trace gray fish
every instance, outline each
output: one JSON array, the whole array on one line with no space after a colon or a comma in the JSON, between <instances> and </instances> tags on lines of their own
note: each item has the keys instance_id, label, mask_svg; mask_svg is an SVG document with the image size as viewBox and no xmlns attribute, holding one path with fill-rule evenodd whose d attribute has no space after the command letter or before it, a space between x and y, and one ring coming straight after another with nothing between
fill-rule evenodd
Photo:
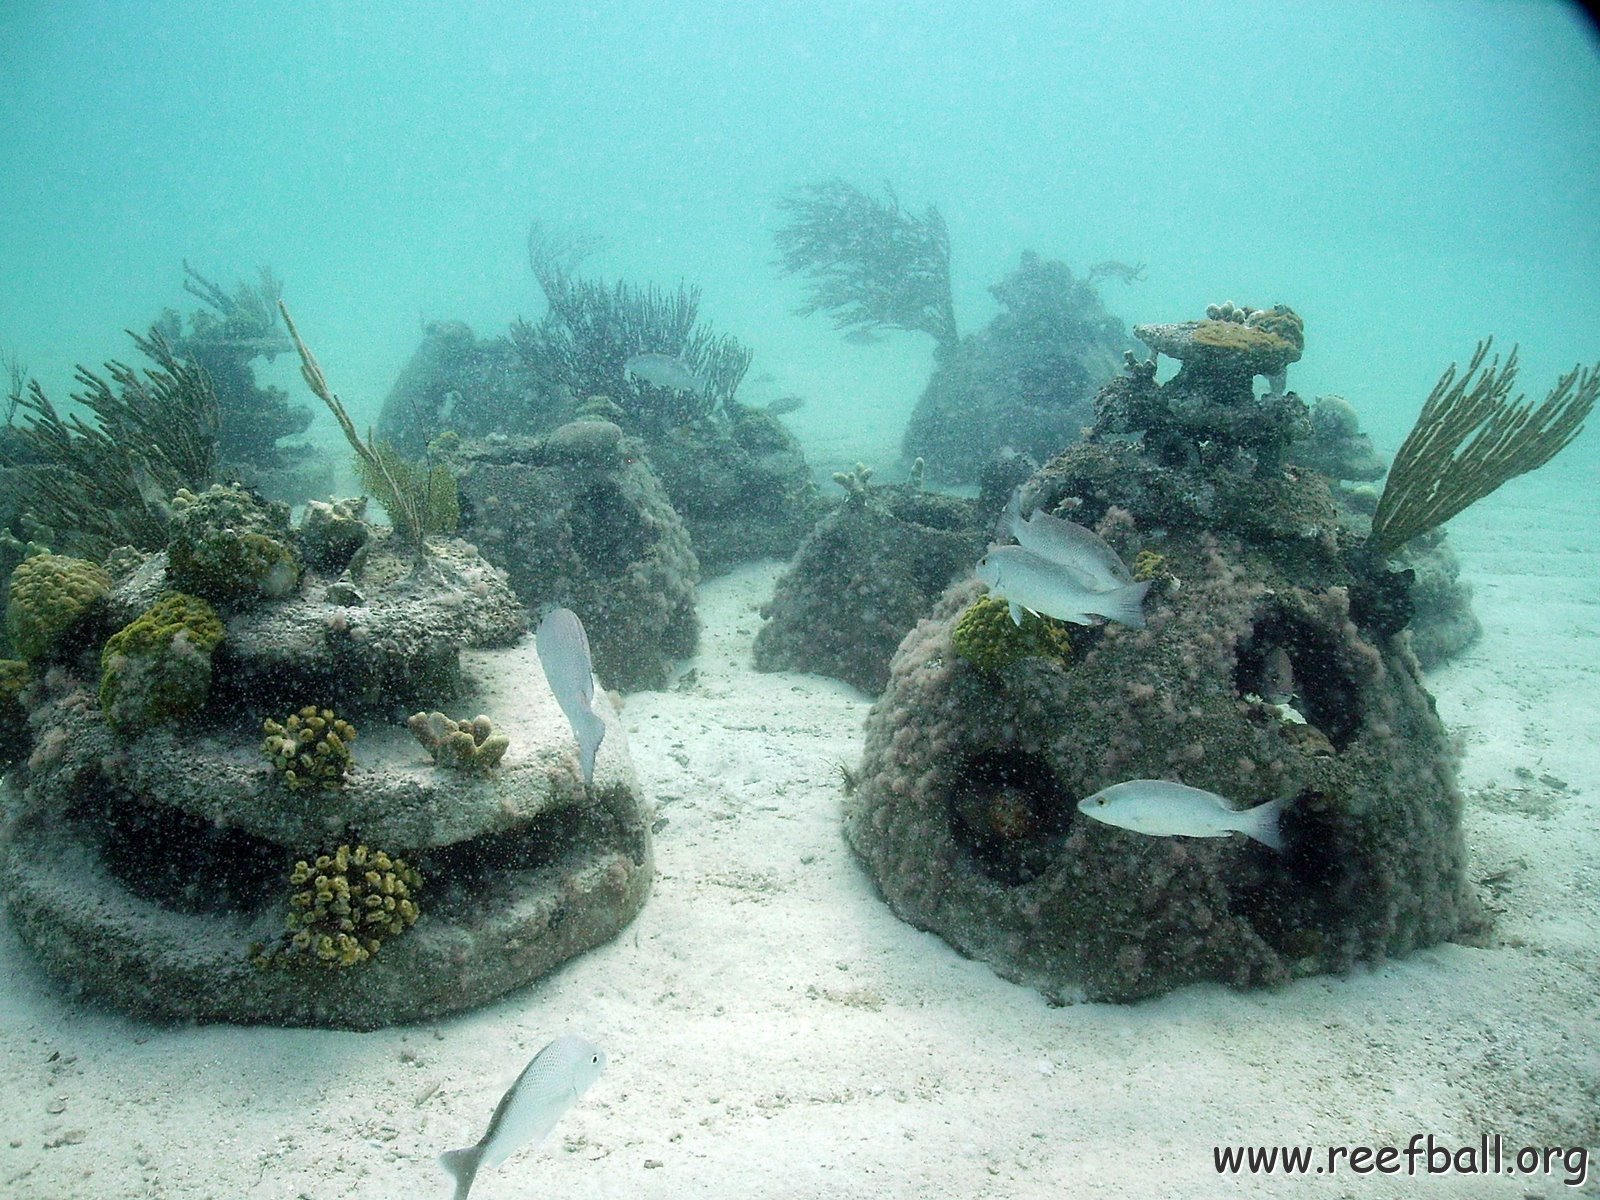
<instances>
[{"instance_id":1,"label":"gray fish","mask_svg":"<svg viewBox=\"0 0 1600 1200\"><path fill-rule=\"evenodd\" d=\"M1012 536L1024 549L1066 567L1082 578L1086 587L1095 591L1107 591L1124 587L1134 582L1132 574L1115 550L1089 528L1054 516L1038 508L1024 521L1020 509L1020 489L1013 491L998 532Z\"/></svg>"},{"instance_id":2,"label":"gray fish","mask_svg":"<svg viewBox=\"0 0 1600 1200\"><path fill-rule=\"evenodd\" d=\"M569 608L555 608L542 619L535 633L535 642L541 665L552 692L572 727L577 740L584 784L589 785L593 780L595 758L605 734L605 723L593 710L595 682L588 640L582 622Z\"/></svg>"},{"instance_id":3,"label":"gray fish","mask_svg":"<svg viewBox=\"0 0 1600 1200\"><path fill-rule=\"evenodd\" d=\"M1286 847L1278 823L1285 801L1279 798L1246 810L1235 810L1224 798L1212 792L1165 780L1137 779L1110 786L1079 801L1078 811L1102 823L1152 836L1223 837L1236 831L1279 851Z\"/></svg>"},{"instance_id":4,"label":"gray fish","mask_svg":"<svg viewBox=\"0 0 1600 1200\"><path fill-rule=\"evenodd\" d=\"M1080 572L1017 545L992 548L977 564L976 575L993 592L1007 600L1013 620L1020 626L1023 610L1079 624L1094 624L1096 616L1138 629L1144 628L1142 601L1151 584L1147 581L1102 590L1088 587Z\"/></svg>"},{"instance_id":5,"label":"gray fish","mask_svg":"<svg viewBox=\"0 0 1600 1200\"><path fill-rule=\"evenodd\" d=\"M686 361L676 356L654 352L632 355L624 364L625 372L651 385L704 395L709 387L708 380L696 373Z\"/></svg>"},{"instance_id":6,"label":"gray fish","mask_svg":"<svg viewBox=\"0 0 1600 1200\"><path fill-rule=\"evenodd\" d=\"M481 1166L495 1167L525 1144L538 1145L549 1133L560 1117L601 1074L607 1062L604 1050L576 1035L564 1035L547 1044L528 1064L497 1105L484 1135L474 1146L441 1154L439 1162L456 1181L454 1200L465 1200Z\"/></svg>"},{"instance_id":7,"label":"gray fish","mask_svg":"<svg viewBox=\"0 0 1600 1200\"><path fill-rule=\"evenodd\" d=\"M789 414L799 410L805 403L804 398L796 394L790 394L774 399L765 405L764 410L768 415L777 416Z\"/></svg>"}]
</instances>

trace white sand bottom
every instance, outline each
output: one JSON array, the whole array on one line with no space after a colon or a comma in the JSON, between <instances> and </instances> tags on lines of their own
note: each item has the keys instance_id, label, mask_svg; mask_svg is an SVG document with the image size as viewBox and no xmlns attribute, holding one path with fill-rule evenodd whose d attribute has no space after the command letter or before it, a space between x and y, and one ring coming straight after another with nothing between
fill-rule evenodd
<instances>
[{"instance_id":1,"label":"white sand bottom","mask_svg":"<svg viewBox=\"0 0 1600 1200\"><path fill-rule=\"evenodd\" d=\"M658 804L657 885L640 918L620 938L498 1005L435 1025L364 1034L226 1027L152 1028L67 998L40 974L8 924L0 929L0 1197L449 1197L437 1152L476 1141L501 1093L532 1054L560 1031L585 1032L610 1050L609 1071L559 1124L549 1143L480 1176L473 1197L700 1197L1128 1197L1242 1195L1549 1197L1574 1194L1554 1175L1425 1180L1339 1170L1320 1186L1283 1174L1219 1182L1212 1146L1254 1144L1326 1147L1398 1145L1428 1133L1453 1149L1498 1133L1505 1149L1600 1142L1600 608L1594 496L1534 479L1511 487L1451 527L1486 630L1481 644L1430 680L1446 722L1462 734L1473 875L1496 914L1498 943L1488 950L1443 945L1403 961L1260 993L1199 986L1143 1005L1054 1007L892 917L841 839L838 763L856 763L868 698L828 679L752 673L749 649L779 564L753 565L703 588L704 643L689 687L628 697L623 713L640 776Z\"/></svg>"}]
</instances>

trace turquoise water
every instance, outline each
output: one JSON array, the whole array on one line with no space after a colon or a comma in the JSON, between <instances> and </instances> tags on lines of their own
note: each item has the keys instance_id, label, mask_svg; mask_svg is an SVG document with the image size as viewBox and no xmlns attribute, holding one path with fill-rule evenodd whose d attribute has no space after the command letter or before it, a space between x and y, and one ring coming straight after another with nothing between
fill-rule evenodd
<instances>
[{"instance_id":1,"label":"turquoise water","mask_svg":"<svg viewBox=\"0 0 1600 1200\"><path fill-rule=\"evenodd\" d=\"M1527 389L1541 394L1561 369L1600 357L1600 61L1579 12L1560 4L860 4L94 4L9 3L0 12L0 141L8 168L0 240L0 341L61 397L74 363L128 352L120 331L182 306L180 260L227 281L271 263L347 400L375 404L415 344L420 320L458 317L486 336L542 306L522 251L528 220L581 228L607 241L595 271L639 281L700 283L707 316L757 349L756 370L808 395L817 428L877 419L897 432L928 370L926 339L843 349L824 319L792 316L800 291L772 271L773 199L793 186L836 174L868 188L888 179L910 206L939 205L950 224L958 318L971 332L995 309L986 291L1029 248L1082 269L1107 257L1148 264L1148 283L1104 287L1109 307L1129 323L1190 318L1210 302L1290 303L1306 317L1311 346L1293 381L1304 394L1343 393L1392 446L1442 368L1488 333L1522 344Z\"/></svg>"},{"instance_id":2,"label":"turquoise water","mask_svg":"<svg viewBox=\"0 0 1600 1200\"><path fill-rule=\"evenodd\" d=\"M832 176L942 210L951 234L957 323L971 334L997 311L989 289L1030 249L1082 272L1103 259L1146 264L1144 282L1102 284L1106 307L1128 324L1196 319L1212 301L1291 305L1306 318L1307 350L1289 378L1304 397L1341 393L1391 452L1442 370L1486 335L1522 346L1523 386L1536 400L1565 368L1600 359L1600 43L1577 9L1556 3L422 4L0 3L0 345L63 401L76 363L135 358L126 336L169 306L191 312L183 261L228 287L269 263L335 387L364 429L432 320L463 319L484 339L544 306L525 257L530 220L605 240L585 269L609 279L704 288L702 314L755 350L745 398L805 397L786 420L819 477L863 459L892 477L901 433L934 363L930 339L912 332L847 343L775 267L776 199ZM617 698L633 764L657 815L653 890L636 923L533 985L452 1017L374 1032L150 1023L66 991L43 972L11 916L0 921L0 1198L446 1196L438 1152L473 1143L517 1070L555 1033L574 1028L604 1041L612 1064L545 1146L479 1181L473 1196L1132 1197L1217 1194L1216 1145L1396 1145L1429 1133L1458 1146L1492 1135L1553 1149L1596 1138L1597 739L1600 433L1591 428L1555 464L1465 512L1450 528L1485 636L1426 681L1461 752L1471 882L1494 910L1493 944L1440 946L1268 991L1199 984L1138 1005L1054 1004L898 919L840 837L840 767L858 763L871 696L822 676L752 671L752 642L783 565L750 562L700 585L701 651L667 687ZM1352 1197L1568 1195L1560 1168L1503 1179L1344 1178ZM284 354L257 369L317 412L312 433L345 458L340 436ZM1305 1195L1303 1179L1282 1175L1229 1184L1238 1194Z\"/></svg>"}]
</instances>

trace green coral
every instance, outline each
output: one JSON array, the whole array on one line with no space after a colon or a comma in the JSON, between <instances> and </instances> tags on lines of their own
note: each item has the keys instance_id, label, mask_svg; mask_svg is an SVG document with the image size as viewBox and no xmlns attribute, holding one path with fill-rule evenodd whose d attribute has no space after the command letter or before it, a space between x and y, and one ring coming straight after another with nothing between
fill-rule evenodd
<instances>
[{"instance_id":1,"label":"green coral","mask_svg":"<svg viewBox=\"0 0 1600 1200\"><path fill-rule=\"evenodd\" d=\"M952 633L952 644L956 653L983 672L995 673L1027 657L1041 657L1062 661L1070 658L1071 648L1067 626L1058 620L1025 612L1020 626L1011 619L1008 603L999 596L987 595L974 602L961 616Z\"/></svg>"},{"instance_id":2,"label":"green coral","mask_svg":"<svg viewBox=\"0 0 1600 1200\"><path fill-rule=\"evenodd\" d=\"M29 736L26 709L22 701L22 692L32 681L32 672L27 662L13 659L0 660L0 765L21 759L27 751Z\"/></svg>"},{"instance_id":3,"label":"green coral","mask_svg":"<svg viewBox=\"0 0 1600 1200\"><path fill-rule=\"evenodd\" d=\"M263 725L266 736L260 749L286 787L294 791L310 790L335 791L343 786L351 761L350 745L357 737L355 729L328 709L306 706L280 723L269 718Z\"/></svg>"},{"instance_id":4,"label":"green coral","mask_svg":"<svg viewBox=\"0 0 1600 1200\"><path fill-rule=\"evenodd\" d=\"M204 706L211 682L211 655L224 636L224 625L213 607L201 598L175 591L166 595L108 640L101 655L100 705L109 722L121 732L132 734L198 711Z\"/></svg>"},{"instance_id":5,"label":"green coral","mask_svg":"<svg viewBox=\"0 0 1600 1200\"><path fill-rule=\"evenodd\" d=\"M509 737L495 731L488 717L480 715L472 721L455 720L436 710L430 713L418 712L409 718L407 724L411 732L428 751L437 765L469 773L484 772L498 764L509 746Z\"/></svg>"},{"instance_id":6,"label":"green coral","mask_svg":"<svg viewBox=\"0 0 1600 1200\"><path fill-rule=\"evenodd\" d=\"M1135 556L1132 572L1134 580L1139 581L1154 580L1166 574L1166 560L1164 555L1149 549L1142 549Z\"/></svg>"},{"instance_id":7,"label":"green coral","mask_svg":"<svg viewBox=\"0 0 1600 1200\"><path fill-rule=\"evenodd\" d=\"M388 442L379 442L371 447L372 457L358 456L356 466L364 489L375 498L396 525L401 525L401 513L414 513L422 536L455 534L459 523L459 496L457 482L447 465L405 459Z\"/></svg>"},{"instance_id":8,"label":"green coral","mask_svg":"<svg viewBox=\"0 0 1600 1200\"><path fill-rule=\"evenodd\" d=\"M281 504L267 504L241 488L215 485L197 494L182 488L173 499L168 548L168 576L176 588L218 604L239 605L262 597L285 597L297 587L302 569L291 539L288 508Z\"/></svg>"},{"instance_id":9,"label":"green coral","mask_svg":"<svg viewBox=\"0 0 1600 1200\"><path fill-rule=\"evenodd\" d=\"M419 912L415 897L423 886L423 876L403 859L365 846L341 844L333 853L297 861L288 878L292 889L283 941L276 954L255 953L255 964L309 962L329 969L350 967L365 962L378 952L385 937L400 936L416 922Z\"/></svg>"},{"instance_id":10,"label":"green coral","mask_svg":"<svg viewBox=\"0 0 1600 1200\"><path fill-rule=\"evenodd\" d=\"M85 560L41 552L25 559L12 572L6 616L7 630L17 654L28 661L40 661L109 594L111 579L101 567Z\"/></svg>"}]
</instances>

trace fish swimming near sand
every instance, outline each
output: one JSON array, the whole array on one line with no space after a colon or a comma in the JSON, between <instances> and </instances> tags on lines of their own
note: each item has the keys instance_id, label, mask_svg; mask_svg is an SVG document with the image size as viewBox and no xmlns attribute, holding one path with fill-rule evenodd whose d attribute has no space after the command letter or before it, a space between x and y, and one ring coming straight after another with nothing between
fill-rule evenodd
<instances>
[{"instance_id":1,"label":"fish swimming near sand","mask_svg":"<svg viewBox=\"0 0 1600 1200\"><path fill-rule=\"evenodd\" d=\"M457 1183L453 1200L466 1200L477 1173L483 1166L495 1167L526 1144L538 1145L549 1133L561 1116L602 1073L606 1064L606 1052L580 1036L564 1035L547 1044L528 1064L497 1105L484 1135L474 1146L442 1153L438 1161Z\"/></svg>"},{"instance_id":2,"label":"fish swimming near sand","mask_svg":"<svg viewBox=\"0 0 1600 1200\"><path fill-rule=\"evenodd\" d=\"M572 727L578 743L584 785L592 784L596 755L605 734L605 724L593 709L595 682L588 640L582 622L569 608L555 608L542 619L535 633L535 644L543 670L552 692Z\"/></svg>"},{"instance_id":3,"label":"fish swimming near sand","mask_svg":"<svg viewBox=\"0 0 1600 1200\"><path fill-rule=\"evenodd\" d=\"M661 353L640 353L628 358L624 364L624 372L655 386L705 395L709 387L708 381L680 357Z\"/></svg>"},{"instance_id":4,"label":"fish swimming near sand","mask_svg":"<svg viewBox=\"0 0 1600 1200\"><path fill-rule=\"evenodd\" d=\"M1087 585L1082 572L1019 546L1003 546L990 549L977 565L976 577L1008 602L1012 619L1020 626L1024 610L1078 624L1094 624L1099 617L1141 630L1145 624L1142 605L1150 580L1099 590Z\"/></svg>"},{"instance_id":5,"label":"fish swimming near sand","mask_svg":"<svg viewBox=\"0 0 1600 1200\"><path fill-rule=\"evenodd\" d=\"M1089 528L1055 516L1038 509L1025 519L1021 515L1019 489L1013 491L996 533L1013 537L1023 549L1068 568L1083 579L1084 586L1093 591L1108 591L1128 586L1134 582L1132 573L1114 549Z\"/></svg>"},{"instance_id":6,"label":"fish swimming near sand","mask_svg":"<svg viewBox=\"0 0 1600 1200\"><path fill-rule=\"evenodd\" d=\"M1100 822L1150 836L1224 837L1237 831L1279 852L1286 847L1278 822L1286 801L1278 798L1249 809L1235 810L1223 797L1211 792L1166 780L1138 779L1112 785L1079 801L1078 811Z\"/></svg>"}]
</instances>

